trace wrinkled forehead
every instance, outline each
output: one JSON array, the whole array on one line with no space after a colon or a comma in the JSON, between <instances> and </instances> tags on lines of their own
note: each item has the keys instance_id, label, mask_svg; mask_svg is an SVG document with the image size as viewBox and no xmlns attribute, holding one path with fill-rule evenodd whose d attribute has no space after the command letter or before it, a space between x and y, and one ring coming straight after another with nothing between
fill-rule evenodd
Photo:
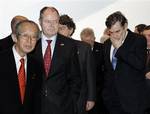
<instances>
[{"instance_id":1,"label":"wrinkled forehead","mask_svg":"<svg viewBox=\"0 0 150 114\"><path fill-rule=\"evenodd\" d=\"M43 18L50 18L54 20L60 19L59 18L59 14L53 9L48 8L48 9L43 12L42 17Z\"/></svg>"},{"instance_id":2,"label":"wrinkled forehead","mask_svg":"<svg viewBox=\"0 0 150 114\"><path fill-rule=\"evenodd\" d=\"M25 23L21 24L18 28L18 31L21 33L32 33L30 32L37 34L38 31L39 33L39 29L37 25L30 23Z\"/></svg>"}]
</instances>

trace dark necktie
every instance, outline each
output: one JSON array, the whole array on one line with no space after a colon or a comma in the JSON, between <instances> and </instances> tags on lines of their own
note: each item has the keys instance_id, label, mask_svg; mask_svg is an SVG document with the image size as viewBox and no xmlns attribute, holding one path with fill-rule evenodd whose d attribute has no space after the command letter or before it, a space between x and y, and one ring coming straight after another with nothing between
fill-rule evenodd
<instances>
[{"instance_id":1,"label":"dark necktie","mask_svg":"<svg viewBox=\"0 0 150 114\"><path fill-rule=\"evenodd\" d=\"M19 70L18 74L19 86L21 98L22 104L23 104L25 92L25 72L24 63L24 59L22 59L24 58L20 59L21 64Z\"/></svg>"},{"instance_id":2,"label":"dark necktie","mask_svg":"<svg viewBox=\"0 0 150 114\"><path fill-rule=\"evenodd\" d=\"M118 49L114 48L112 56L112 65L114 70L115 70L117 62L117 57L116 59L115 55L117 51L117 50Z\"/></svg>"},{"instance_id":3,"label":"dark necktie","mask_svg":"<svg viewBox=\"0 0 150 114\"><path fill-rule=\"evenodd\" d=\"M48 45L45 52L44 57L44 66L46 75L47 77L50 69L51 61L51 46L50 45L52 40L47 40Z\"/></svg>"}]
</instances>

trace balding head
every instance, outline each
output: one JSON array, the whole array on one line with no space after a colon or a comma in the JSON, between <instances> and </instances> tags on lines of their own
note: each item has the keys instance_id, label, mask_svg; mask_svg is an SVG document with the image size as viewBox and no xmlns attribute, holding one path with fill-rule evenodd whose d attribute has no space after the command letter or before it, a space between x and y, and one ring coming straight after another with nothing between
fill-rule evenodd
<instances>
[{"instance_id":1,"label":"balding head","mask_svg":"<svg viewBox=\"0 0 150 114\"><path fill-rule=\"evenodd\" d=\"M41 26L42 32L47 38L49 38L57 34L58 30L59 22L59 14L56 8L52 7L45 7L41 9L40 14L39 22Z\"/></svg>"},{"instance_id":2,"label":"balding head","mask_svg":"<svg viewBox=\"0 0 150 114\"><path fill-rule=\"evenodd\" d=\"M80 36L81 40L89 44L93 47L95 40L95 36L94 32L92 28L85 28L81 31Z\"/></svg>"},{"instance_id":3,"label":"balding head","mask_svg":"<svg viewBox=\"0 0 150 114\"><path fill-rule=\"evenodd\" d=\"M15 34L16 30L17 29L15 29L17 24L21 22L21 21L28 20L27 18L23 16L18 15L14 17L13 18L11 22L11 26L12 34Z\"/></svg>"}]
</instances>

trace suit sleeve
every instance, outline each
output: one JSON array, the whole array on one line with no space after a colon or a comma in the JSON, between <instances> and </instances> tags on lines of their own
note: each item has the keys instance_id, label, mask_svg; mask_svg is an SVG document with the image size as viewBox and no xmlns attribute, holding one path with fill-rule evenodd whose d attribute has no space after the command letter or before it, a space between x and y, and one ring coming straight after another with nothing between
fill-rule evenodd
<instances>
[{"instance_id":1,"label":"suit sleeve","mask_svg":"<svg viewBox=\"0 0 150 114\"><path fill-rule=\"evenodd\" d=\"M87 66L86 64L87 68L86 71L87 69L87 79L88 93L88 101L95 101L96 99L96 72L95 68L96 70L95 65L94 58L92 54L92 52L90 48L87 48L87 54L86 58L87 56L86 62Z\"/></svg>"},{"instance_id":2,"label":"suit sleeve","mask_svg":"<svg viewBox=\"0 0 150 114\"><path fill-rule=\"evenodd\" d=\"M72 95L74 102L76 102L79 96L80 89L81 87L80 88L81 84L81 81L80 70L78 57L77 52L77 47L75 46L73 46L71 55L70 62L68 66L68 71L69 83L71 90Z\"/></svg>"}]
</instances>

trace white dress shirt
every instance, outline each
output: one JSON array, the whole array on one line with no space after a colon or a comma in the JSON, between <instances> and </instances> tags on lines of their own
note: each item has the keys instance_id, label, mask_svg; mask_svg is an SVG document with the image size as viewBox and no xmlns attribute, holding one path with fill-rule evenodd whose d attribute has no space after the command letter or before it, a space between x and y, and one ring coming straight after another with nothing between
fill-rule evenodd
<instances>
[{"instance_id":1,"label":"white dress shirt","mask_svg":"<svg viewBox=\"0 0 150 114\"><path fill-rule=\"evenodd\" d=\"M20 59L23 58L24 58L25 68L25 73L26 75L27 69L27 55L26 55L23 57L21 57L18 53L15 48L15 44L12 48L13 52L16 65L17 73L18 75L21 64ZM25 74L26 78L27 80L27 75L26 76Z\"/></svg>"},{"instance_id":2,"label":"white dress shirt","mask_svg":"<svg viewBox=\"0 0 150 114\"><path fill-rule=\"evenodd\" d=\"M57 35L55 35L50 38L47 38L42 32L41 38L42 36L41 40L42 46L42 50L43 58L45 53L45 52L48 45L47 40L52 40L51 45L51 58L52 58L55 46L56 40Z\"/></svg>"}]
</instances>

